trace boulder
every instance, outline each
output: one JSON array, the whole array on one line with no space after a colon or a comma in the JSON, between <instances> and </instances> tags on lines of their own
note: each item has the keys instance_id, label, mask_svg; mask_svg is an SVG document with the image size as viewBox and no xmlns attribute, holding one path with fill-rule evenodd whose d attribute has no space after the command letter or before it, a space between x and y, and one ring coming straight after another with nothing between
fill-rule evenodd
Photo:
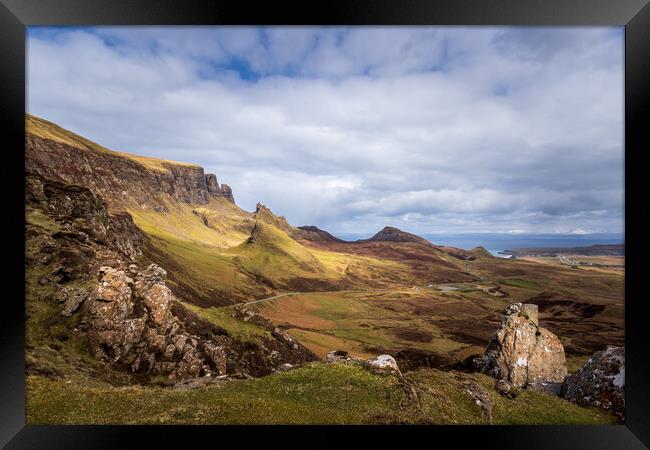
<instances>
[{"instance_id":1,"label":"boulder","mask_svg":"<svg viewBox=\"0 0 650 450\"><path fill-rule=\"evenodd\" d=\"M277 368L278 373L279 372L285 372L293 369L297 367L298 366L289 363L285 363L281 365Z\"/></svg>"},{"instance_id":2,"label":"boulder","mask_svg":"<svg viewBox=\"0 0 650 450\"><path fill-rule=\"evenodd\" d=\"M566 377L562 386L561 395L568 400L582 406L593 406L612 411L624 420L625 408L625 347L617 347L609 346L605 350L595 353L584 365L579 371Z\"/></svg>"},{"instance_id":3,"label":"boulder","mask_svg":"<svg viewBox=\"0 0 650 450\"><path fill-rule=\"evenodd\" d=\"M366 360L363 364L366 369L372 373L378 375L391 375L401 377L402 375L396 361L392 356L388 355L380 355L376 357Z\"/></svg>"},{"instance_id":4,"label":"boulder","mask_svg":"<svg viewBox=\"0 0 650 450\"><path fill-rule=\"evenodd\" d=\"M339 350L335 350L337 351L332 351L327 353L325 359L326 363L346 362L352 359L347 351Z\"/></svg>"},{"instance_id":5,"label":"boulder","mask_svg":"<svg viewBox=\"0 0 650 450\"><path fill-rule=\"evenodd\" d=\"M506 380L518 387L524 387L546 383L562 383L567 373L565 356L563 346L558 337L545 328L539 327L538 320L537 306L516 303L509 306L504 312L500 327L492 337L479 364L480 370L498 379Z\"/></svg>"},{"instance_id":6,"label":"boulder","mask_svg":"<svg viewBox=\"0 0 650 450\"><path fill-rule=\"evenodd\" d=\"M64 302L63 308L60 314L66 317L70 317L79 307L88 296L90 292L88 289L82 288L75 288L63 287L57 292L56 297L59 302Z\"/></svg>"},{"instance_id":7,"label":"boulder","mask_svg":"<svg viewBox=\"0 0 650 450\"><path fill-rule=\"evenodd\" d=\"M506 380L500 380L496 380L495 384L495 388L500 395L507 398L511 399L516 397L518 393L516 389L513 384Z\"/></svg>"}]
</instances>

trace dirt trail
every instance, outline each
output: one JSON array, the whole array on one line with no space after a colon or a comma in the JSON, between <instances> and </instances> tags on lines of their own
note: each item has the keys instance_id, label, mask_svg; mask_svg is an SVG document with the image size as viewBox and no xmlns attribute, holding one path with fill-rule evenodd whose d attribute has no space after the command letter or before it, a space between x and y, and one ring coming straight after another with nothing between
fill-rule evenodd
<instances>
[{"instance_id":1,"label":"dirt trail","mask_svg":"<svg viewBox=\"0 0 650 450\"><path fill-rule=\"evenodd\" d=\"M240 305L249 305L261 302L268 301L287 296L307 294L330 293L356 293L379 292L390 292L400 289L386 288L384 289L357 289L333 291L314 291L294 292L290 292L279 294L269 297L255 300L243 303ZM457 286L472 285L476 283L434 283L426 286L417 286L411 289L421 290L448 286Z\"/></svg>"},{"instance_id":2,"label":"dirt trail","mask_svg":"<svg viewBox=\"0 0 650 450\"><path fill-rule=\"evenodd\" d=\"M289 293L284 293L280 294L270 297L256 300L244 303L242 304L244 305L248 305L271 300L282 297L287 296L293 295L304 294L304 292L287 292Z\"/></svg>"}]
</instances>

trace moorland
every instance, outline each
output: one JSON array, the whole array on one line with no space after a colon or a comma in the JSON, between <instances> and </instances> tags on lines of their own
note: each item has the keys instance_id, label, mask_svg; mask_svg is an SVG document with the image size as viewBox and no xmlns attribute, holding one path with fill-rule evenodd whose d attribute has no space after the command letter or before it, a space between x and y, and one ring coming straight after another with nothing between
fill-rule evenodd
<instances>
[{"instance_id":1,"label":"moorland","mask_svg":"<svg viewBox=\"0 0 650 450\"><path fill-rule=\"evenodd\" d=\"M236 191L197 165L151 158L110 150L38 117L26 116L26 211L27 413L28 423L612 423L616 419L606 411L581 407L556 396L530 390L510 400L497 394L491 377L466 370L467 360L482 354L509 304L520 302L537 305L541 324L561 339L569 372L574 372L595 352L624 342L624 270L607 270L581 265L568 265L538 258L497 259L482 247L463 249L441 246L405 231L380 225L375 237L347 242L312 224L295 226L260 202L252 212L236 205ZM361 359L383 354L393 355L404 375L400 380L374 375L355 365L334 365L323 362L332 350L341 350ZM478 385L494 399L490 420L467 392L467 385ZM187 381L209 377L215 381L191 389ZM417 401L404 388L405 384L418 392Z\"/></svg>"}]
</instances>

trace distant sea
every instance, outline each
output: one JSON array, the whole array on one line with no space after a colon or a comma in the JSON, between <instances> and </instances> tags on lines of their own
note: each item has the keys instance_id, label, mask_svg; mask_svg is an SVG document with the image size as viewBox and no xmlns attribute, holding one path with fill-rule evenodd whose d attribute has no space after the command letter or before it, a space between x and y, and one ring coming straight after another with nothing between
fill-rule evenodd
<instances>
[{"instance_id":1,"label":"distant sea","mask_svg":"<svg viewBox=\"0 0 650 450\"><path fill-rule=\"evenodd\" d=\"M466 234L421 234L421 236L438 245L450 246L468 250L478 246L482 246L495 256L505 257L498 252L518 248L569 247L579 247L600 244L624 244L624 235L620 233L586 234L581 235L571 234L528 234L470 233ZM336 237L346 240L353 240L370 238L374 233L363 234L351 233L333 233Z\"/></svg>"}]
</instances>

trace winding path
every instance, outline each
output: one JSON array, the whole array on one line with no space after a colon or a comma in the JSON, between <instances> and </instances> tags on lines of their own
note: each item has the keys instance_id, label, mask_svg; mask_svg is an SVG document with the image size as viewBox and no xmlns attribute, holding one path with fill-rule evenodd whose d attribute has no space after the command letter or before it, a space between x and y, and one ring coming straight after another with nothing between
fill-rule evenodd
<instances>
[{"instance_id":1,"label":"winding path","mask_svg":"<svg viewBox=\"0 0 650 450\"><path fill-rule=\"evenodd\" d=\"M302 294L304 293L302 292L290 292L288 293L284 293L280 294L270 297L256 300L244 303L242 304L244 305L248 305L257 303L265 301L271 300L282 297L287 296Z\"/></svg>"},{"instance_id":2,"label":"winding path","mask_svg":"<svg viewBox=\"0 0 650 450\"><path fill-rule=\"evenodd\" d=\"M242 303L239 305L248 305L268 301L287 296L306 294L325 293L341 293L348 292L346 293L355 292L355 293L362 292L388 292L396 290L392 288L386 288L384 289L370 289L366 290L362 289L358 289L334 291L316 291L294 292L290 292L279 294L265 298ZM434 283L427 286L418 286L414 289L430 289L433 287L442 287L450 285L457 287L457 286L476 283L467 283Z\"/></svg>"}]
</instances>

